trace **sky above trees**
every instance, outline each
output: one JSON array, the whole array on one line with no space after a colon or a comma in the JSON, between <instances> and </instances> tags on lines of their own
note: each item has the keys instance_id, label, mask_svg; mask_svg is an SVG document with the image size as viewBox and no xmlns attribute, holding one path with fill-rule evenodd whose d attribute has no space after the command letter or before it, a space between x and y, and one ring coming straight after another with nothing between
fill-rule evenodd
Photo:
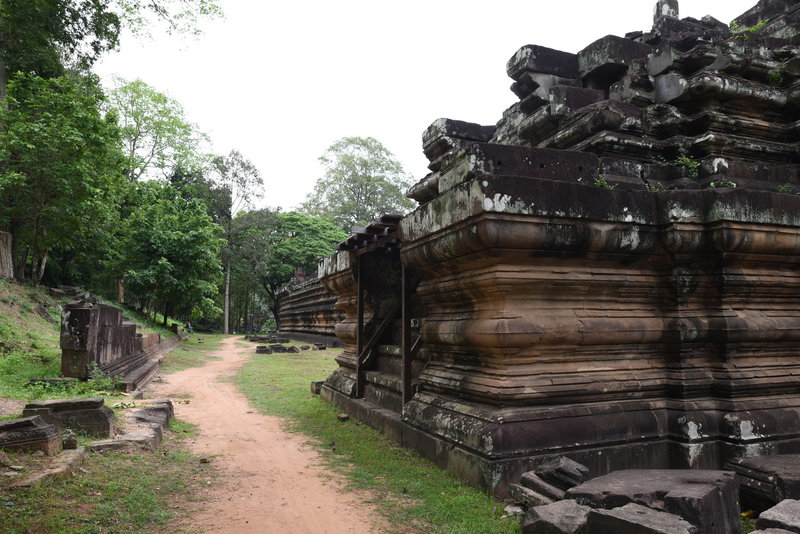
<instances>
[{"instance_id":1,"label":"sky above trees","mask_svg":"<svg viewBox=\"0 0 800 534\"><path fill-rule=\"evenodd\" d=\"M148 42L123 33L120 52L106 55L96 69L110 86L114 74L133 80L139 78L183 104L188 118L210 136L215 154L239 149L260 168L266 185L262 205L292 208L303 202L324 170L318 159L335 140L348 136L375 137L391 150L414 181L425 176L427 163L421 151L421 132L439 116L493 125L514 101L504 63L524 44L536 44L576 52L603 35L650 29L655 0L616 0L612 2L569 0L558 2L447 0L385 3L368 0L285 2L255 2L248 0L220 0L226 18L202 23L204 34L196 40L155 34ZM681 0L681 17L710 15L727 22L750 8L757 0Z\"/></svg>"}]
</instances>

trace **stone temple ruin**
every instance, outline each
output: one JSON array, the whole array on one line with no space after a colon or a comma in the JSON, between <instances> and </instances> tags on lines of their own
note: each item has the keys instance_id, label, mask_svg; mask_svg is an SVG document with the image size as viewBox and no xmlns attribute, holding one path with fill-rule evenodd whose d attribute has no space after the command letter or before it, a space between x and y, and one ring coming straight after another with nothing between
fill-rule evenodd
<instances>
[{"instance_id":1,"label":"stone temple ruin","mask_svg":"<svg viewBox=\"0 0 800 534\"><path fill-rule=\"evenodd\" d=\"M317 309L287 321L324 334L332 329L346 347L337 359L339 367L322 386L323 397L472 482L503 496L522 473L558 455L587 465L591 477L627 468L720 468L738 458L800 452L800 273L800 135L800 3L796 0L763 0L729 26L711 17L679 19L676 0L660 0L652 30L602 38L575 54L529 44L512 56L506 67L518 100L493 127L440 118L423 133L423 144L431 172L408 192L420 205L407 217L385 217L355 232L334 256L321 261L320 282L306 309L334 295L339 315Z\"/></svg>"}]
</instances>

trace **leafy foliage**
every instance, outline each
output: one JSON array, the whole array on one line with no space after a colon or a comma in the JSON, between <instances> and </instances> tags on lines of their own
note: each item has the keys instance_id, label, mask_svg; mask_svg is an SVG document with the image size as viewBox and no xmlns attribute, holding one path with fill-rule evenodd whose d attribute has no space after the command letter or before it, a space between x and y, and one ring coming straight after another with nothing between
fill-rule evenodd
<instances>
[{"instance_id":1,"label":"leafy foliage","mask_svg":"<svg viewBox=\"0 0 800 534\"><path fill-rule=\"evenodd\" d=\"M115 48L118 43L120 28L120 19L109 7L107 2L96 0L3 0L0 4L0 26L3 32L3 39L0 43L0 57L9 73L21 72L33 73L46 78L61 76L64 72L63 60L67 58L84 68L94 63L104 51Z\"/></svg>"},{"instance_id":2,"label":"leafy foliage","mask_svg":"<svg viewBox=\"0 0 800 534\"><path fill-rule=\"evenodd\" d=\"M381 214L402 213L413 207L413 203L403 195L410 184L400 164L389 151L375 138L348 137L335 142L320 159L325 168L325 175L317 181L313 192L302 206L302 212L330 220L348 233L353 225L368 225Z\"/></svg>"},{"instance_id":3,"label":"leafy foliage","mask_svg":"<svg viewBox=\"0 0 800 534\"><path fill-rule=\"evenodd\" d=\"M109 94L109 105L119 116L123 144L127 159L127 174L130 181L135 181L141 178L166 177L173 173L179 168L189 171L203 167L210 157L199 153L199 147L206 138L197 127L186 119L183 108L179 103L140 80L130 82L117 78L115 87Z\"/></svg>"},{"instance_id":4,"label":"leafy foliage","mask_svg":"<svg viewBox=\"0 0 800 534\"><path fill-rule=\"evenodd\" d=\"M165 307L164 318L171 313L189 313L194 317L212 316L220 312L214 301L221 272L220 261L220 250L223 244L219 228L206 213L204 205L196 200L185 200L169 184L154 182L136 183L136 198L138 203L125 222L123 266L127 269L124 276L127 290L143 303L162 303Z\"/></svg>"},{"instance_id":5,"label":"leafy foliage","mask_svg":"<svg viewBox=\"0 0 800 534\"><path fill-rule=\"evenodd\" d=\"M118 149L119 133L114 114L103 115L97 105L102 95L93 78L61 77L47 80L34 75L19 74L10 81L7 108L0 106L0 180L4 201L0 209L0 217L15 229L15 241L32 251L31 264L34 282L38 282L42 276L48 252L53 249L69 250L83 239L83 233L110 216L108 208L121 185L122 156ZM19 260L23 266L28 262L27 251Z\"/></svg>"},{"instance_id":6,"label":"leafy foliage","mask_svg":"<svg viewBox=\"0 0 800 534\"><path fill-rule=\"evenodd\" d=\"M235 220L236 254L250 268L251 276L255 276L272 301L273 313L277 316L277 305L276 294L281 287L291 280L298 267L307 273L315 273L319 258L334 252L336 244L345 239L348 234L325 220L294 212L283 213L266 210L258 210L240 214Z\"/></svg>"}]
</instances>

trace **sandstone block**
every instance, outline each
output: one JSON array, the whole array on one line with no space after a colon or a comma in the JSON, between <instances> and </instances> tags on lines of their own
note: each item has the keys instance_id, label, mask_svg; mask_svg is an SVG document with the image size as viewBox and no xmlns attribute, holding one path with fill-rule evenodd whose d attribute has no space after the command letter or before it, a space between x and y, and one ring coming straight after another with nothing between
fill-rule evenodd
<instances>
[{"instance_id":1,"label":"sandstone block","mask_svg":"<svg viewBox=\"0 0 800 534\"><path fill-rule=\"evenodd\" d=\"M639 505L631 503L622 507L611 510L590 510L587 519L587 533L596 534L695 534L699 532L697 528L677 515L655 510Z\"/></svg>"},{"instance_id":2,"label":"sandstone block","mask_svg":"<svg viewBox=\"0 0 800 534\"><path fill-rule=\"evenodd\" d=\"M740 528L738 486L734 473L725 471L681 470L623 470L593 479L566 492L568 496L586 504L607 509L619 507L632 503L678 515L697 527L701 534L737 534Z\"/></svg>"},{"instance_id":3,"label":"sandstone block","mask_svg":"<svg viewBox=\"0 0 800 534\"><path fill-rule=\"evenodd\" d=\"M590 534L586 529L587 517L591 510L588 506L582 505L573 500L564 500L549 505L532 508L528 511L522 523L522 534Z\"/></svg>"},{"instance_id":4,"label":"sandstone block","mask_svg":"<svg viewBox=\"0 0 800 534\"><path fill-rule=\"evenodd\" d=\"M773 507L761 513L757 521L757 526L762 529L768 529L773 528L786 530L795 533L800 533L800 500L788 499L782 501Z\"/></svg>"}]
</instances>

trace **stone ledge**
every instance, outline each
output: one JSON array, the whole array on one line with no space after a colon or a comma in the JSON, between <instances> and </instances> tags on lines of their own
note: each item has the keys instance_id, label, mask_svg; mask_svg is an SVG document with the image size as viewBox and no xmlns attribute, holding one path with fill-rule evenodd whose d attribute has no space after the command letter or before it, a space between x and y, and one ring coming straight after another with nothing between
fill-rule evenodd
<instances>
[{"instance_id":1,"label":"stone ledge","mask_svg":"<svg viewBox=\"0 0 800 534\"><path fill-rule=\"evenodd\" d=\"M81 447L71 450L64 450L54 461L55 465L43 471L16 483L11 486L13 488L28 488L48 482L55 478L72 472L85 461L89 454L89 450L85 447Z\"/></svg>"}]
</instances>

